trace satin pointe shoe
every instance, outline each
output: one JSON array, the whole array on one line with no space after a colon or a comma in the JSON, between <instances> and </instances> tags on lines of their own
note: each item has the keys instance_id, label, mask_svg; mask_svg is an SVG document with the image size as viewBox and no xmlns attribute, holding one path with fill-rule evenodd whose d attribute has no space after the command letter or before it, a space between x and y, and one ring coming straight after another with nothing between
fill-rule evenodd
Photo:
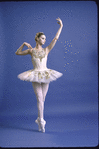
<instances>
[{"instance_id":1,"label":"satin pointe shoe","mask_svg":"<svg viewBox=\"0 0 99 149\"><path fill-rule=\"evenodd\" d=\"M40 122L40 127L42 132L45 133L45 127L46 121L43 119L41 119Z\"/></svg>"},{"instance_id":2,"label":"satin pointe shoe","mask_svg":"<svg viewBox=\"0 0 99 149\"><path fill-rule=\"evenodd\" d=\"M38 125L39 131L41 131L41 127L39 117L35 120L35 123L39 124Z\"/></svg>"}]
</instances>

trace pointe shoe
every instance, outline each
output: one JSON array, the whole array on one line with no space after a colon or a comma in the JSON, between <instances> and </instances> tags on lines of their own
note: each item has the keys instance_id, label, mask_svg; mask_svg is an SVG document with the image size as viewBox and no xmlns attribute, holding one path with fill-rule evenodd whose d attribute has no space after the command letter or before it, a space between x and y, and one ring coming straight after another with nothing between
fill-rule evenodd
<instances>
[{"instance_id":1,"label":"pointe shoe","mask_svg":"<svg viewBox=\"0 0 99 149\"><path fill-rule=\"evenodd\" d=\"M45 126L46 122L43 118L41 121L40 119L40 127L42 132L45 133Z\"/></svg>"},{"instance_id":2,"label":"pointe shoe","mask_svg":"<svg viewBox=\"0 0 99 149\"><path fill-rule=\"evenodd\" d=\"M39 117L35 120L35 123L39 124L38 125L39 131L41 131L41 129Z\"/></svg>"}]
</instances>

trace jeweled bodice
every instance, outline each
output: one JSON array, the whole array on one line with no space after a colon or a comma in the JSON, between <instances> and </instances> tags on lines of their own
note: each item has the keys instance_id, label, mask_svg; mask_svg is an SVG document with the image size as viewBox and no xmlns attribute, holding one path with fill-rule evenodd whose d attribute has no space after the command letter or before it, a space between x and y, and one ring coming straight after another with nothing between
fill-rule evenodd
<instances>
[{"instance_id":1,"label":"jeweled bodice","mask_svg":"<svg viewBox=\"0 0 99 149\"><path fill-rule=\"evenodd\" d=\"M45 57L45 52L43 48L41 51L37 51L33 49L33 55L35 58L39 58L41 62L43 60L41 59Z\"/></svg>"},{"instance_id":2,"label":"jeweled bodice","mask_svg":"<svg viewBox=\"0 0 99 149\"><path fill-rule=\"evenodd\" d=\"M47 63L47 56L45 51L43 48L41 51L37 52L37 51L33 49L32 54L32 63L33 65L35 70L43 70L47 69L47 65L46 67Z\"/></svg>"}]
</instances>

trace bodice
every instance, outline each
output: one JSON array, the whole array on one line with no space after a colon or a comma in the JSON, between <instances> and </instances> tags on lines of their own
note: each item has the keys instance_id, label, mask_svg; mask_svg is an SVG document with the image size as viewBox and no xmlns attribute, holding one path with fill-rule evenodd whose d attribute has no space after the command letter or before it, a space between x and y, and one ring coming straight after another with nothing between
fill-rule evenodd
<instances>
[{"instance_id":1,"label":"bodice","mask_svg":"<svg viewBox=\"0 0 99 149\"><path fill-rule=\"evenodd\" d=\"M36 70L40 70L38 71L42 70L46 70L47 68L47 56L45 51L43 48L41 51L37 52L37 51L33 49L32 54L32 63L35 71Z\"/></svg>"}]
</instances>

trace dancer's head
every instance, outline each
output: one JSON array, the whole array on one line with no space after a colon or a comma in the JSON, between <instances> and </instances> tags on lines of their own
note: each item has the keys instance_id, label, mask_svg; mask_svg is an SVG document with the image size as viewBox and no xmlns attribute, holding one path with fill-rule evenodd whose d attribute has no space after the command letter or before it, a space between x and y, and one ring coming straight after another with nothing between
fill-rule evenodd
<instances>
[{"instance_id":1,"label":"dancer's head","mask_svg":"<svg viewBox=\"0 0 99 149\"><path fill-rule=\"evenodd\" d=\"M42 45L45 44L46 40L46 37L43 32L38 32L35 37L35 41Z\"/></svg>"}]
</instances>

